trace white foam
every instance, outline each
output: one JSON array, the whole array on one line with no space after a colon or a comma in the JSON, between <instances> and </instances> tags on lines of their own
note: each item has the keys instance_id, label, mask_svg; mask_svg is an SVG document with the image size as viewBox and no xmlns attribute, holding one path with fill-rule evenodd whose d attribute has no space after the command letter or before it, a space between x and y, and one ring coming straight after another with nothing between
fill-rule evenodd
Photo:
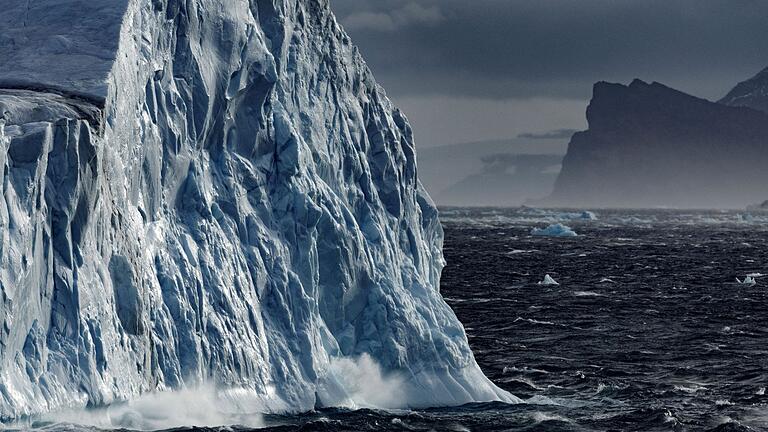
<instances>
[{"instance_id":1,"label":"white foam","mask_svg":"<svg viewBox=\"0 0 768 432\"><path fill-rule=\"evenodd\" d=\"M125 403L117 403L103 408L71 410L45 414L31 420L61 424L68 424L105 429L121 428L144 431L188 427L214 427L236 425L252 428L264 427L263 417L260 413L265 411L265 407L249 391L221 390L209 385L201 385L200 387L171 392L160 392L145 395Z\"/></svg>"}]
</instances>

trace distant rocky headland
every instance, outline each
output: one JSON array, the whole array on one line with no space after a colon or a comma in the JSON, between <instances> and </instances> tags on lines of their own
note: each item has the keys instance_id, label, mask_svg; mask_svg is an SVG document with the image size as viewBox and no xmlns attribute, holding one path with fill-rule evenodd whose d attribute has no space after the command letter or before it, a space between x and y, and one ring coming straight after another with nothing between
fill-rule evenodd
<instances>
[{"instance_id":1,"label":"distant rocky headland","mask_svg":"<svg viewBox=\"0 0 768 432\"><path fill-rule=\"evenodd\" d=\"M594 85L593 97L587 111L589 129L573 136L553 193L544 203L548 205L569 206L707 208L743 208L751 203L760 202L768 196L768 86L768 68L755 77L738 85L721 102L713 102L692 96L658 83L647 83L637 79L628 85L601 82Z\"/></svg>"}]
</instances>

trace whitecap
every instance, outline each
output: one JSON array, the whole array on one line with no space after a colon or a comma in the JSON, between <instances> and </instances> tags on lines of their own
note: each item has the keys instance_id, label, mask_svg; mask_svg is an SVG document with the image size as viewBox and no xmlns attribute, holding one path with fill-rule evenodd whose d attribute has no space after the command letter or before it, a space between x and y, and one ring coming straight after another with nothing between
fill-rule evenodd
<instances>
[{"instance_id":1,"label":"whitecap","mask_svg":"<svg viewBox=\"0 0 768 432\"><path fill-rule=\"evenodd\" d=\"M251 390L227 389L218 389L211 385L204 384L194 388L147 394L130 401L98 408L84 409L75 409L45 414L31 420L36 420L58 424L77 425L102 429L128 429L142 431L171 429L190 426L201 427L220 427L234 424L252 428L264 427L262 413L269 411L261 396L253 394Z\"/></svg>"},{"instance_id":2,"label":"whitecap","mask_svg":"<svg viewBox=\"0 0 768 432\"><path fill-rule=\"evenodd\" d=\"M604 297L604 295L602 294L590 291L575 291L574 290L573 295L577 297Z\"/></svg>"},{"instance_id":3,"label":"whitecap","mask_svg":"<svg viewBox=\"0 0 768 432\"><path fill-rule=\"evenodd\" d=\"M536 424L552 421L568 423L572 423L572 420L568 419L567 418L550 413L540 412L535 412L531 414L531 418L535 421Z\"/></svg>"},{"instance_id":4,"label":"whitecap","mask_svg":"<svg viewBox=\"0 0 768 432\"><path fill-rule=\"evenodd\" d=\"M541 321L533 319L527 318L517 317L514 321L514 322L518 322L523 321L533 324L542 325L557 325L553 322L547 321Z\"/></svg>"},{"instance_id":5,"label":"whitecap","mask_svg":"<svg viewBox=\"0 0 768 432\"><path fill-rule=\"evenodd\" d=\"M535 236L558 237L575 237L579 235L568 226L558 223L556 224L552 224L547 227L542 229L538 228L532 228L531 235Z\"/></svg>"},{"instance_id":6,"label":"whitecap","mask_svg":"<svg viewBox=\"0 0 768 432\"><path fill-rule=\"evenodd\" d=\"M516 249L508 252L507 251L507 255L527 254L537 253L539 251L537 250L524 250Z\"/></svg>"}]
</instances>

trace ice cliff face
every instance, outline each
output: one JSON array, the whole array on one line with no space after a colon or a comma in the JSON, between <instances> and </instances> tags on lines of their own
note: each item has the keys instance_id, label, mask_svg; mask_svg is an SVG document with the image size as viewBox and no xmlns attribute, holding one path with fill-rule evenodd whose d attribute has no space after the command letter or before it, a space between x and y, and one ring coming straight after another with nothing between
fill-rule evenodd
<instances>
[{"instance_id":1,"label":"ice cliff face","mask_svg":"<svg viewBox=\"0 0 768 432\"><path fill-rule=\"evenodd\" d=\"M0 417L6 419L73 406L101 405L157 390L176 389L206 381L237 389L266 410L299 410L345 402L349 392L331 367L334 359L368 354L386 371L405 377L406 394L402 406L459 404L472 401L513 399L482 375L470 351L462 327L439 293L442 234L435 209L417 179L412 129L374 81L357 50L336 23L325 0L163 0L35 1L0 0L0 54L4 59L0 67L0 165L3 171L0 229Z\"/></svg>"}]
</instances>

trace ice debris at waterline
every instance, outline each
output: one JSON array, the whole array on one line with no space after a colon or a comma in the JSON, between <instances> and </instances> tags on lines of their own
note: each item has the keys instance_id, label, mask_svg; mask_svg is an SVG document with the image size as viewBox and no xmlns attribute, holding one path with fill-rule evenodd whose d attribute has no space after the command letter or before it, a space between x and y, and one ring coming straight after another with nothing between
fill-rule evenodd
<instances>
[{"instance_id":1,"label":"ice debris at waterline","mask_svg":"<svg viewBox=\"0 0 768 432\"><path fill-rule=\"evenodd\" d=\"M538 228L534 228L531 232L531 235L536 236L563 237L576 237L578 234L569 227L559 223L557 224L552 224L547 227L542 229Z\"/></svg>"},{"instance_id":2,"label":"ice debris at waterline","mask_svg":"<svg viewBox=\"0 0 768 432\"><path fill-rule=\"evenodd\" d=\"M330 11L328 0L152 0L99 0L80 2L0 0L0 81L3 124L0 128L0 161L5 177L0 214L0 371L0 417L5 419L75 407L107 405L151 392L187 388L203 382L239 389L266 411L305 410L355 399L356 389L333 366L333 359L369 355L385 376L398 374L409 393L398 399L403 406L455 405L475 401L517 401L483 376L470 350L463 328L438 291L442 263L442 231L436 209L417 179L412 130L403 114L393 106Z\"/></svg>"},{"instance_id":3,"label":"ice debris at waterline","mask_svg":"<svg viewBox=\"0 0 768 432\"><path fill-rule=\"evenodd\" d=\"M552 278L549 274L546 274L543 280L544 281L538 282L538 285L550 286L553 285L560 285L557 281Z\"/></svg>"}]
</instances>

